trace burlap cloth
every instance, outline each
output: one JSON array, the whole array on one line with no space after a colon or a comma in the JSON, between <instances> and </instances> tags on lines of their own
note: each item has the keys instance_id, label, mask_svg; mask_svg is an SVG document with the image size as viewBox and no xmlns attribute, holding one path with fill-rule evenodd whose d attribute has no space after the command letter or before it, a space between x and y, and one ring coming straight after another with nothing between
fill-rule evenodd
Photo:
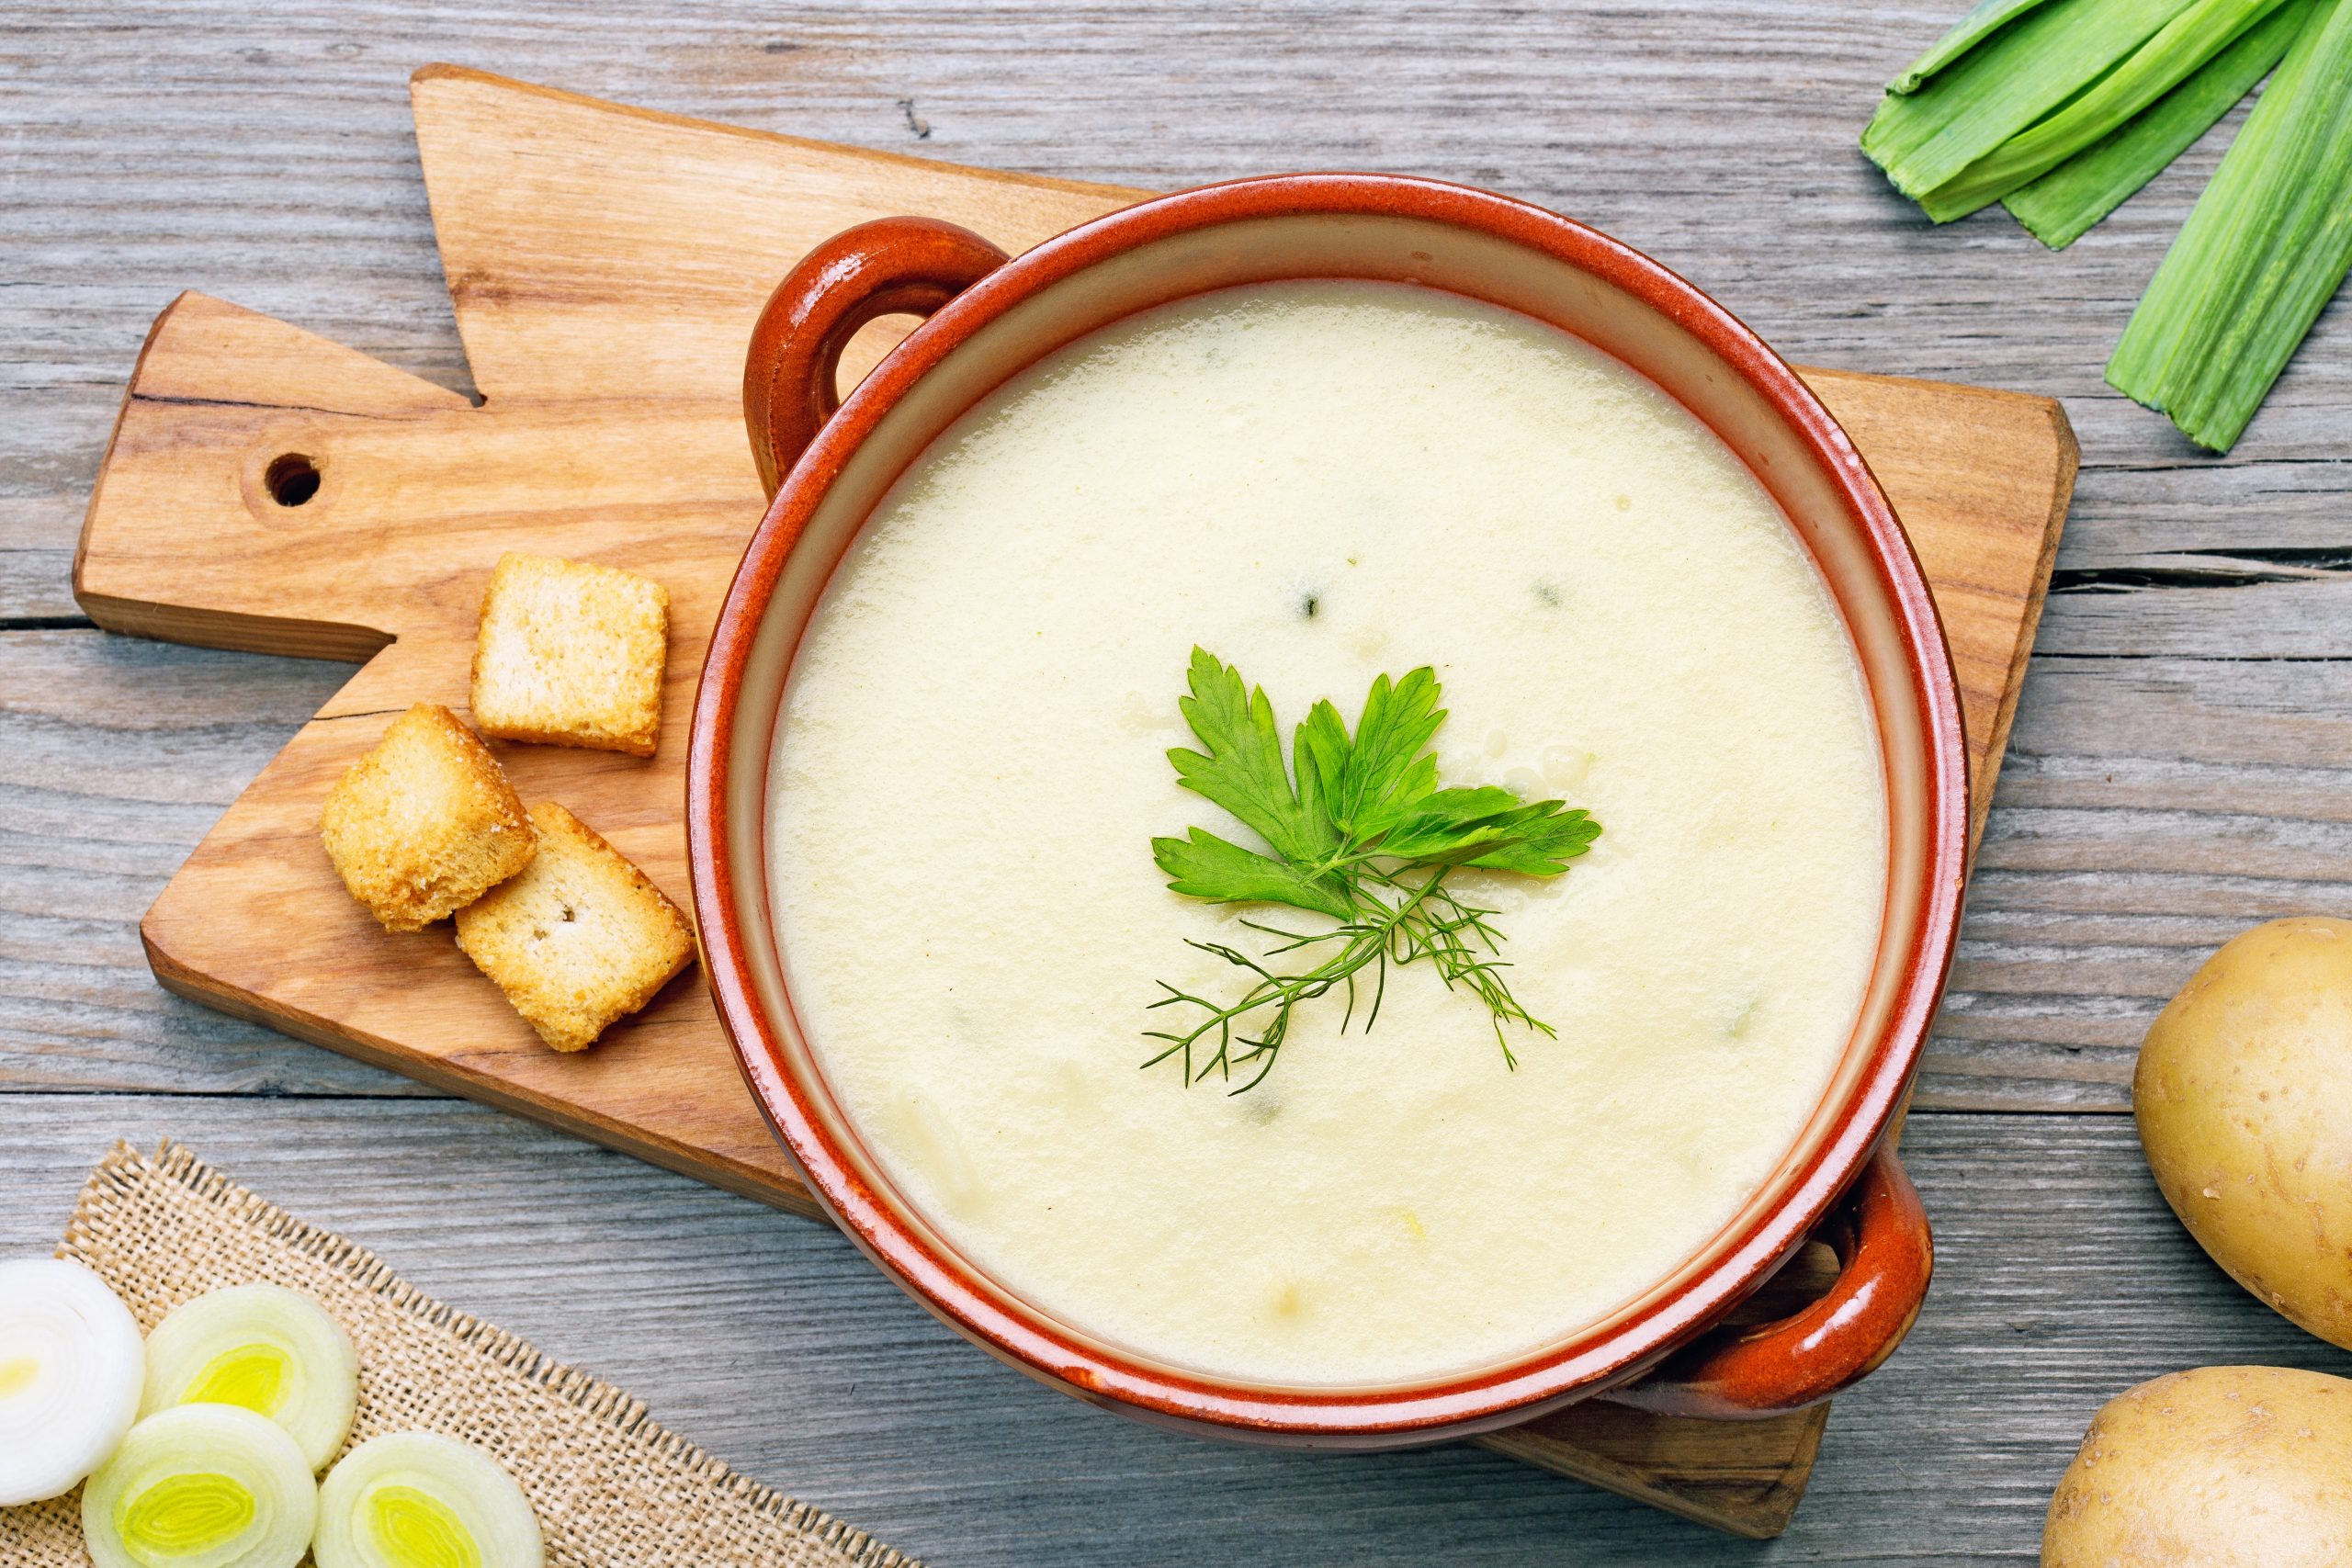
<instances>
[{"instance_id":1,"label":"burlap cloth","mask_svg":"<svg viewBox=\"0 0 2352 1568\"><path fill-rule=\"evenodd\" d=\"M120 1294L146 1330L179 1303L220 1285L268 1280L314 1296L349 1330L360 1354L360 1388L354 1442L384 1432L424 1427L465 1438L498 1460L524 1486L545 1533L548 1562L565 1568L920 1568L910 1559L827 1515L750 1481L650 1419L640 1403L591 1377L553 1361L526 1343L422 1294L355 1244L298 1221L206 1168L186 1150L166 1143L153 1159L121 1145L91 1174L59 1253L92 1267ZM0 1512L0 1563L9 1568L85 1568L77 1491L47 1503Z\"/></svg>"}]
</instances>

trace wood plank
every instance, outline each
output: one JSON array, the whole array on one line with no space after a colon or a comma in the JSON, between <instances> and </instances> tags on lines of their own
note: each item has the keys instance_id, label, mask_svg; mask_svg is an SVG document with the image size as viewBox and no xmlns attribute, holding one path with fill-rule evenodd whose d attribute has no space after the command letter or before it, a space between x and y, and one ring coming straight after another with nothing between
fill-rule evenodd
<instances>
[{"instance_id":1,"label":"wood plank","mask_svg":"<svg viewBox=\"0 0 2352 1568\"><path fill-rule=\"evenodd\" d=\"M1760 1420L1731 1434L1711 1422L1662 1419L1646 1412L1595 1401L1543 1419L1480 1437L1476 1447L1645 1503L1699 1524L1750 1539L1772 1539L1785 1532L1809 1486L1831 1411L1827 1404Z\"/></svg>"},{"instance_id":2,"label":"wood plank","mask_svg":"<svg viewBox=\"0 0 2352 1568\"><path fill-rule=\"evenodd\" d=\"M1807 370L1804 375L1861 449L1901 516L1929 581L1958 677L1969 749L1973 796L1972 841L1981 838L1993 800L2027 667L2076 474L2078 452L2064 412L2053 403L1977 389L1930 382L1915 405L1855 395L1879 384L1865 378ZM2044 508L2037 525L2019 511L2038 502Z\"/></svg>"},{"instance_id":3,"label":"wood plank","mask_svg":"<svg viewBox=\"0 0 2352 1568\"><path fill-rule=\"evenodd\" d=\"M1759 1561L1758 1548L1470 1449L1354 1457L1275 1454L1160 1433L1056 1396L969 1348L888 1285L839 1236L508 1118L454 1102L186 1101L34 1096L15 1104L0 1253L51 1243L84 1173L116 1138L178 1136L260 1193L375 1249L413 1282L646 1398L655 1416L751 1475L783 1486L934 1562L965 1564L1260 1562L1497 1567L1558 1559L1587 1568L1706 1568ZM1939 1275L1917 1330L1889 1365L1837 1404L1808 1499L1768 1560L1834 1563L2031 1564L2047 1497L2093 1410L2128 1384L2193 1363L2246 1361L2352 1373L2352 1358L2293 1329L2214 1270L2163 1206L2122 1119L1915 1115L1905 1155L1939 1225Z\"/></svg>"},{"instance_id":4,"label":"wood plank","mask_svg":"<svg viewBox=\"0 0 2352 1568\"><path fill-rule=\"evenodd\" d=\"M2337 569L2283 573L2259 559L2240 559L2217 575L2236 580L2216 586L2197 579L2171 585L2161 579L2175 572L2196 573L2195 560L2083 569L2092 582L2053 595L2047 609L2043 648L2047 652L2094 657L2240 657L2244 649L2259 648L2266 658L2352 660L2352 579ZM2120 592L2099 584L2136 581L2145 584Z\"/></svg>"},{"instance_id":5,"label":"wood plank","mask_svg":"<svg viewBox=\"0 0 2352 1568\"><path fill-rule=\"evenodd\" d=\"M925 0L801 6L781 14L681 13L646 0L526 0L489 17L390 3L359 12L311 0L274 6L271 36L256 43L227 5L109 12L106 28L51 0L17 6L30 62L4 85L11 118L67 155L28 162L26 199L45 209L42 284L71 286L76 261L151 285L139 310L112 306L116 344L135 335L197 263L208 285L373 352L401 309L431 320L443 307L424 272L350 264L396 242L419 264L430 255L405 144L404 74L425 58L484 61L521 76L765 129L1083 180L1164 187L1289 166L1387 166L1496 186L1589 218L1725 294L1772 338L1818 360L2052 390L2113 410L2116 430L2160 451L2164 423L2098 392L2098 370L2140 287L2226 142L2220 131L2072 253L2047 255L1997 213L1937 231L1906 208L1852 149L1881 81L1947 18L1933 4L1855 7L1760 0L1620 8L1425 7L1387 0L1322 12L1312 28L1282 7L1155 6L1148 15L1035 0L965 12ZM2341 407L2347 366L2326 353L2298 366L2282 395L2299 409ZM110 164L125 182L114 200L92 203L77 177ZM25 342L49 344L107 323L57 319ZM188 40L162 89L151 68L165 38ZM337 294L334 273L365 271L358 294ZM1383 92L1367 96L1350 63L1376 70ZM172 252L133 243L160 230L181 236Z\"/></svg>"},{"instance_id":6,"label":"wood plank","mask_svg":"<svg viewBox=\"0 0 2352 1568\"><path fill-rule=\"evenodd\" d=\"M312 709L349 676L342 666L175 649L87 630L0 633L0 1083L6 1089L144 1090L202 1094L421 1093L416 1086L193 1005L156 988L137 936L136 919L208 828Z\"/></svg>"},{"instance_id":7,"label":"wood plank","mask_svg":"<svg viewBox=\"0 0 2352 1568\"><path fill-rule=\"evenodd\" d=\"M2132 1060L2149 1021L2216 945L2261 919L2340 908L2352 895L2352 728L2345 712L2341 665L2282 660L2086 660L2043 657L2025 697L1993 821L1976 866L1951 990L1939 1018L1924 1093L1939 1104L2127 1109ZM2028 1060L2038 1087L2020 1097L2007 1075Z\"/></svg>"}]
</instances>

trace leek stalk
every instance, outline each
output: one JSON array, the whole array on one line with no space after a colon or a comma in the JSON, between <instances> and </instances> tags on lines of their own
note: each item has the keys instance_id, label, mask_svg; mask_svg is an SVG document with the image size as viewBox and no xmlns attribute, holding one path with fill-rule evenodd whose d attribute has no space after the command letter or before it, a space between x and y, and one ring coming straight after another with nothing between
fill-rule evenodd
<instances>
[{"instance_id":1,"label":"leek stalk","mask_svg":"<svg viewBox=\"0 0 2352 1568\"><path fill-rule=\"evenodd\" d=\"M2054 168L2122 128L2276 9L2282 0L2196 0L2119 63L2060 108L2014 135L1917 199L1932 220L1944 223L1975 211Z\"/></svg>"},{"instance_id":2,"label":"leek stalk","mask_svg":"<svg viewBox=\"0 0 2352 1568\"><path fill-rule=\"evenodd\" d=\"M1902 193L1919 200L2081 94L2192 6L2195 0L2067 0L2034 7L1923 82L1913 94L1886 96L1861 137L1861 146Z\"/></svg>"},{"instance_id":3,"label":"leek stalk","mask_svg":"<svg viewBox=\"0 0 2352 1568\"><path fill-rule=\"evenodd\" d=\"M2107 381L2117 389L2167 416L2192 440L2215 451L2227 451L2352 265L2352 0L2319 0L2143 296L2107 368Z\"/></svg>"},{"instance_id":4,"label":"leek stalk","mask_svg":"<svg viewBox=\"0 0 2352 1568\"><path fill-rule=\"evenodd\" d=\"M2049 0L1983 0L1963 19L1886 86L1886 92L1903 96L1916 92L1920 85L2018 17L2045 4Z\"/></svg>"},{"instance_id":5,"label":"leek stalk","mask_svg":"<svg viewBox=\"0 0 2352 1568\"><path fill-rule=\"evenodd\" d=\"M2053 251L2066 247L2115 209L2196 141L2278 62L2310 15L2315 0L2289 0L2274 8L2154 106L2104 140L2003 197L2004 207L2038 240Z\"/></svg>"}]
</instances>

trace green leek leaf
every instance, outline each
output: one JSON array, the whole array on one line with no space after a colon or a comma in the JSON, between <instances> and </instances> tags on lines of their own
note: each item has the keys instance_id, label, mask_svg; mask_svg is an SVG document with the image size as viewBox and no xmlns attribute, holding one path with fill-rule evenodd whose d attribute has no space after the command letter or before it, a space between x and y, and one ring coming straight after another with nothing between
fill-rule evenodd
<instances>
[{"instance_id":1,"label":"green leek leaf","mask_svg":"<svg viewBox=\"0 0 2352 1568\"><path fill-rule=\"evenodd\" d=\"M2315 0L2286 0L2132 122L2003 198L2007 210L2039 241L2053 250L2066 247L2115 209L2196 141L2278 62L2310 15Z\"/></svg>"},{"instance_id":2,"label":"green leek leaf","mask_svg":"<svg viewBox=\"0 0 2352 1568\"><path fill-rule=\"evenodd\" d=\"M1888 94L1861 136L1861 146L1903 194L1919 199L2076 96L2190 6L2192 0L2067 0L2033 8L1907 96Z\"/></svg>"},{"instance_id":3,"label":"green leek leaf","mask_svg":"<svg viewBox=\"0 0 2352 1568\"><path fill-rule=\"evenodd\" d=\"M2217 452L2230 449L2352 264L2352 0L2322 0L2304 26L2173 244L2129 322L2107 369L2107 381L2120 391L2167 415L2188 438Z\"/></svg>"},{"instance_id":4,"label":"green leek leaf","mask_svg":"<svg viewBox=\"0 0 2352 1568\"><path fill-rule=\"evenodd\" d=\"M1937 222L1951 221L1989 204L2100 141L2141 113L2280 5L2281 0L2197 0L2115 67L2059 109L2007 140L1953 177L1918 197L1925 212Z\"/></svg>"},{"instance_id":5,"label":"green leek leaf","mask_svg":"<svg viewBox=\"0 0 2352 1568\"><path fill-rule=\"evenodd\" d=\"M2049 0L1982 0L1965 17L1887 85L1886 91L1899 96L1912 94L1927 81L2018 17Z\"/></svg>"}]
</instances>

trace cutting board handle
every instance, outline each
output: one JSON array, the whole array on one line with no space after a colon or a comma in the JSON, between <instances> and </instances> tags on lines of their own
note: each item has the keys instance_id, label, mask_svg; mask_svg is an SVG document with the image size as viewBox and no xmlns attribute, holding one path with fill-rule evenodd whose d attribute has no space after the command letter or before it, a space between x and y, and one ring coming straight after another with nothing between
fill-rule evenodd
<instances>
[{"instance_id":1,"label":"cutting board handle","mask_svg":"<svg viewBox=\"0 0 2352 1568\"><path fill-rule=\"evenodd\" d=\"M748 432L764 491L772 498L793 464L840 405L837 378L842 354L859 327L886 315L928 316L1009 259L1005 252L964 227L931 218L902 217L873 220L844 231L812 250L771 294L752 334L744 371L743 401Z\"/></svg>"},{"instance_id":2,"label":"cutting board handle","mask_svg":"<svg viewBox=\"0 0 2352 1568\"><path fill-rule=\"evenodd\" d=\"M90 501L74 568L74 596L96 623L111 630L253 651L364 660L390 640L433 625L439 613L430 589L445 569L390 527L420 493L461 494L421 452L458 451L477 411L468 398L331 341L223 301L189 292L158 316L137 363Z\"/></svg>"},{"instance_id":3,"label":"cutting board handle","mask_svg":"<svg viewBox=\"0 0 2352 1568\"><path fill-rule=\"evenodd\" d=\"M1771 1416L1824 1401L1877 1368L1899 1344L1920 1311L1932 1269L1932 1242L1924 1206L1892 1147L1883 1145L1813 1235L1837 1250L1843 1267L1827 1292L1793 1315L1757 1326L1716 1330L1673 1355L1645 1378L1607 1396L1611 1400L1665 1415L1738 1420Z\"/></svg>"}]
</instances>

